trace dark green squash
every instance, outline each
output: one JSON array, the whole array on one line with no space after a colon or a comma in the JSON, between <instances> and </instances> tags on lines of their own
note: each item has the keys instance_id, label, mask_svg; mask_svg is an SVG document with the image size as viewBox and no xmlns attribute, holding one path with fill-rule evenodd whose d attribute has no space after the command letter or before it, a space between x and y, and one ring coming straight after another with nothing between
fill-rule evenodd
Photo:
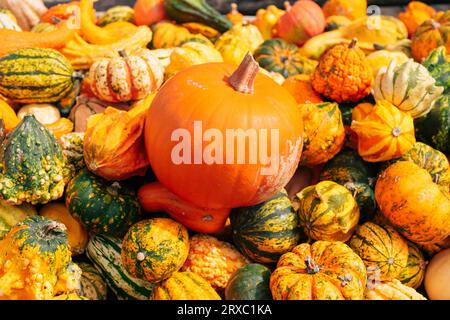
<instances>
[{"instance_id":1,"label":"dark green squash","mask_svg":"<svg viewBox=\"0 0 450 320\"><path fill-rule=\"evenodd\" d=\"M356 200L360 209L361 219L362 222L369 220L373 215L376 209L376 203L374 198L372 171L370 166L355 152L350 150L345 150L326 163L319 177L319 181L333 181L344 186L352 193Z\"/></svg>"},{"instance_id":2,"label":"dark green squash","mask_svg":"<svg viewBox=\"0 0 450 320\"><path fill-rule=\"evenodd\" d=\"M258 205L233 209L230 215L233 241L240 251L253 260L262 263L275 263L281 255L289 251L298 244L302 234L298 224L298 217L293 208L285 190L283 190L270 199Z\"/></svg>"},{"instance_id":3,"label":"dark green squash","mask_svg":"<svg viewBox=\"0 0 450 320\"><path fill-rule=\"evenodd\" d=\"M63 194L65 185L71 174L73 167L66 162L60 146L52 134L30 114L24 117L22 121L8 134L6 142L2 145L0 155L0 196L10 204L20 204L24 202L35 204L40 203L42 204L60 198Z\"/></svg>"},{"instance_id":4,"label":"dark green squash","mask_svg":"<svg viewBox=\"0 0 450 320\"><path fill-rule=\"evenodd\" d=\"M416 136L418 140L427 143L432 147L448 155L450 154L450 95L446 94L438 98L434 104L434 105L429 113L423 117L415 119L414 123L416 131Z\"/></svg>"},{"instance_id":5,"label":"dark green squash","mask_svg":"<svg viewBox=\"0 0 450 320\"><path fill-rule=\"evenodd\" d=\"M87 170L83 169L71 180L67 187L66 194L66 205L72 215L77 219L90 231L96 233L114 236L121 237L125 234L130 226L137 221L141 214L141 208L138 202L136 193L131 189L116 182L109 182L91 173Z\"/></svg>"},{"instance_id":6,"label":"dark green squash","mask_svg":"<svg viewBox=\"0 0 450 320\"><path fill-rule=\"evenodd\" d=\"M232 23L224 16L220 14L217 10L212 7L204 0L165 0L164 4L167 15L172 19L179 23L190 22L198 22L211 27L223 33L232 27Z\"/></svg>"},{"instance_id":7,"label":"dark green squash","mask_svg":"<svg viewBox=\"0 0 450 320\"><path fill-rule=\"evenodd\" d=\"M447 53L445 46L440 46L432 51L428 56L423 62L422 64L427 68L431 75L436 81L436 85L439 86L444 87L444 94L450 94L450 59Z\"/></svg>"},{"instance_id":8,"label":"dark green squash","mask_svg":"<svg viewBox=\"0 0 450 320\"><path fill-rule=\"evenodd\" d=\"M269 285L271 273L268 268L260 264L253 263L244 266L235 271L231 276L225 289L225 296L226 300L272 300L272 296Z\"/></svg>"},{"instance_id":9,"label":"dark green squash","mask_svg":"<svg viewBox=\"0 0 450 320\"><path fill-rule=\"evenodd\" d=\"M254 57L261 67L269 71L280 73L285 78L299 74L311 74L315 69L317 65L317 62L309 59L301 55L297 46L289 43L281 39L270 39L263 42L257 49L254 54Z\"/></svg>"},{"instance_id":10,"label":"dark green squash","mask_svg":"<svg viewBox=\"0 0 450 320\"><path fill-rule=\"evenodd\" d=\"M81 74L78 74L79 78L74 80L74 84L73 87L67 95L59 101L56 104L61 113L61 115L67 117L75 104L76 104L76 100L81 90Z\"/></svg>"}]
</instances>

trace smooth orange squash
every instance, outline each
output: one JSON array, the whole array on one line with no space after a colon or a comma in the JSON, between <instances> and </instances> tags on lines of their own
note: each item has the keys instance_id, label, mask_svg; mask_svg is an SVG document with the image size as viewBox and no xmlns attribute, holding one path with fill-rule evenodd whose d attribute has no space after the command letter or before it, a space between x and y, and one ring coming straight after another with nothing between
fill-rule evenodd
<instances>
[{"instance_id":1,"label":"smooth orange squash","mask_svg":"<svg viewBox=\"0 0 450 320\"><path fill-rule=\"evenodd\" d=\"M151 25L162 20L166 19L167 17L164 6L164 0L137 0L134 7L134 22L138 25Z\"/></svg>"},{"instance_id":2,"label":"smooth orange squash","mask_svg":"<svg viewBox=\"0 0 450 320\"><path fill-rule=\"evenodd\" d=\"M5 29L0 29L0 57L13 51L25 48L48 48L59 49L65 46L65 44L73 38L76 32L74 28L74 23L72 19L62 22L57 29L45 33L45 36L40 36L33 32L23 32Z\"/></svg>"},{"instance_id":3,"label":"smooth orange squash","mask_svg":"<svg viewBox=\"0 0 450 320\"><path fill-rule=\"evenodd\" d=\"M41 22L51 23L54 24L61 20L66 20L75 15L79 15L80 11L79 1L73 1L71 2L59 4L48 9L41 17ZM93 19L95 20L95 15L93 15Z\"/></svg>"},{"instance_id":4,"label":"smooth orange squash","mask_svg":"<svg viewBox=\"0 0 450 320\"><path fill-rule=\"evenodd\" d=\"M173 218L191 230L203 233L214 233L222 230L230 213L230 209L204 209L191 204L181 199L159 183L155 182L144 185L139 190L138 195L139 201L145 211L150 212L156 212L163 211L167 213Z\"/></svg>"},{"instance_id":5,"label":"smooth orange squash","mask_svg":"<svg viewBox=\"0 0 450 320\"><path fill-rule=\"evenodd\" d=\"M238 68L227 63L210 63L193 66L183 70L167 81L161 88L155 97L147 115L145 133L145 140L148 157L154 172L162 184L181 198L200 207L220 209L258 204L274 195L287 183L294 173L301 155L303 126L301 116L294 99L288 92L269 77L259 72L259 66L249 53Z\"/></svg>"},{"instance_id":6,"label":"smooth orange squash","mask_svg":"<svg viewBox=\"0 0 450 320\"><path fill-rule=\"evenodd\" d=\"M3 119L5 125L5 129L6 133L7 133L13 129L20 121L13 109L9 106L7 102L1 99L0 100L0 119Z\"/></svg>"},{"instance_id":7,"label":"smooth orange squash","mask_svg":"<svg viewBox=\"0 0 450 320\"><path fill-rule=\"evenodd\" d=\"M117 33L110 29L100 27L96 25L92 17L95 12L93 5L93 0L80 0L80 12L81 32L84 39L93 44L99 44L101 45L114 43L120 39ZM130 33L122 36L130 35L136 31L136 27L134 27L132 23L123 22L120 24L131 26L128 28Z\"/></svg>"}]
</instances>

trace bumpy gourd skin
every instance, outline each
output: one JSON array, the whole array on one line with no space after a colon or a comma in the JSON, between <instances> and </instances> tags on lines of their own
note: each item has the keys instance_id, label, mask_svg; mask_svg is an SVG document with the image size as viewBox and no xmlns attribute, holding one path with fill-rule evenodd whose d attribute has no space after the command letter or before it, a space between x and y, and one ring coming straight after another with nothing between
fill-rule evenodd
<instances>
[{"instance_id":1,"label":"bumpy gourd skin","mask_svg":"<svg viewBox=\"0 0 450 320\"><path fill-rule=\"evenodd\" d=\"M15 300L19 299L34 300L42 300L49 299L60 293L68 293L78 289L81 276L81 269L75 264L71 262L71 254L68 242L66 230L64 225L40 216L33 216L16 225L0 243L0 300Z\"/></svg>"},{"instance_id":2,"label":"bumpy gourd skin","mask_svg":"<svg viewBox=\"0 0 450 320\"><path fill-rule=\"evenodd\" d=\"M63 194L65 185L73 170L73 167L65 161L61 148L52 134L36 120L33 115L27 115L22 121L8 136L6 143L2 148L3 155L0 154L0 194L8 203L16 205L26 202L33 204L44 203L60 198Z\"/></svg>"},{"instance_id":3,"label":"bumpy gourd skin","mask_svg":"<svg viewBox=\"0 0 450 320\"><path fill-rule=\"evenodd\" d=\"M318 66L312 76L312 81L314 89L325 96L338 102L349 101L357 101L367 96L370 92L373 79L372 71L363 51L358 48L351 48L346 44L339 44L326 51L321 58Z\"/></svg>"}]
</instances>

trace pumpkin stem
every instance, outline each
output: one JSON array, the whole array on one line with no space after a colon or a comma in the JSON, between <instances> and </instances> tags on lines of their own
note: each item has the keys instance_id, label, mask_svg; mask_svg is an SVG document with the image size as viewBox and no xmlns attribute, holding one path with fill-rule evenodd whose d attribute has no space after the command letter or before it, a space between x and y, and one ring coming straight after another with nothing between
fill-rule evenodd
<instances>
[{"instance_id":1,"label":"pumpkin stem","mask_svg":"<svg viewBox=\"0 0 450 320\"><path fill-rule=\"evenodd\" d=\"M77 80L82 80L84 77L84 75L82 71L74 71L72 75L72 79Z\"/></svg>"},{"instance_id":2,"label":"pumpkin stem","mask_svg":"<svg viewBox=\"0 0 450 320\"><path fill-rule=\"evenodd\" d=\"M320 271L319 267L314 261L311 256L307 256L305 259L305 262L307 269L308 274L314 274L319 272Z\"/></svg>"},{"instance_id":3,"label":"pumpkin stem","mask_svg":"<svg viewBox=\"0 0 450 320\"><path fill-rule=\"evenodd\" d=\"M350 44L349 43L349 48L352 49L356 46L358 38L357 40L357 38L353 38Z\"/></svg>"},{"instance_id":4,"label":"pumpkin stem","mask_svg":"<svg viewBox=\"0 0 450 320\"><path fill-rule=\"evenodd\" d=\"M233 14L237 14L238 12L238 5L235 3L231 3L230 7L231 7L230 13Z\"/></svg>"},{"instance_id":5,"label":"pumpkin stem","mask_svg":"<svg viewBox=\"0 0 450 320\"><path fill-rule=\"evenodd\" d=\"M112 195L114 196L118 196L119 192L118 191L121 187L119 183L118 182L114 182L109 186L107 188L107 192Z\"/></svg>"},{"instance_id":6,"label":"pumpkin stem","mask_svg":"<svg viewBox=\"0 0 450 320\"><path fill-rule=\"evenodd\" d=\"M52 16L51 19L55 24L57 24L61 22L61 19L55 16Z\"/></svg>"},{"instance_id":7,"label":"pumpkin stem","mask_svg":"<svg viewBox=\"0 0 450 320\"><path fill-rule=\"evenodd\" d=\"M254 89L254 84L255 78L259 70L259 64L255 60L249 51L244 58L239 66L231 76L229 77L228 82L236 91L249 94L253 93Z\"/></svg>"},{"instance_id":8,"label":"pumpkin stem","mask_svg":"<svg viewBox=\"0 0 450 320\"><path fill-rule=\"evenodd\" d=\"M285 10L288 11L291 9L291 5L289 1L285 1L284 4Z\"/></svg>"}]
</instances>

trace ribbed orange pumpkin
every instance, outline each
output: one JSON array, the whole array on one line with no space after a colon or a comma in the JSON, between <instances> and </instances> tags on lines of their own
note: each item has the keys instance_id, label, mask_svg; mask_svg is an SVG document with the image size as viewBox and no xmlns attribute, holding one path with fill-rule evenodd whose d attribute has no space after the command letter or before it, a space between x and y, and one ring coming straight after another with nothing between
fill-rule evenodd
<instances>
[{"instance_id":1,"label":"ribbed orange pumpkin","mask_svg":"<svg viewBox=\"0 0 450 320\"><path fill-rule=\"evenodd\" d=\"M270 280L270 289L275 300L362 300L366 282L366 269L361 258L342 242L317 241L311 245L305 243L295 247L292 251L282 255L275 270L272 274Z\"/></svg>"},{"instance_id":2,"label":"ribbed orange pumpkin","mask_svg":"<svg viewBox=\"0 0 450 320\"><path fill-rule=\"evenodd\" d=\"M416 141L415 137L413 120L409 113L405 113L386 101L382 100L377 103L366 116L359 120L352 120L351 129L358 135L358 153L365 161L372 162L377 162L389 160L400 157L411 149Z\"/></svg>"},{"instance_id":3,"label":"ribbed orange pumpkin","mask_svg":"<svg viewBox=\"0 0 450 320\"><path fill-rule=\"evenodd\" d=\"M324 4L323 9L324 13L327 18L331 16L344 16L352 20L366 16L367 6L367 0L329 0Z\"/></svg>"},{"instance_id":4,"label":"ribbed orange pumpkin","mask_svg":"<svg viewBox=\"0 0 450 320\"><path fill-rule=\"evenodd\" d=\"M298 0L291 8L290 4L286 6L286 13L281 16L274 27L274 31L277 37L281 38L288 42L300 45L304 44L310 38L323 32L325 29L326 22L324 14L320 6L313 1L309 0Z\"/></svg>"},{"instance_id":5,"label":"ribbed orange pumpkin","mask_svg":"<svg viewBox=\"0 0 450 320\"><path fill-rule=\"evenodd\" d=\"M110 102L124 102L142 99L158 89L162 84L164 77L164 69L157 57L150 51L150 50L142 49L128 56L124 51L120 51L121 57L109 59L102 59L93 63L89 71L90 81L90 89L99 99Z\"/></svg>"},{"instance_id":6,"label":"ribbed orange pumpkin","mask_svg":"<svg viewBox=\"0 0 450 320\"><path fill-rule=\"evenodd\" d=\"M429 55L432 50L440 46L445 46L448 52L450 49L450 10L444 12L440 12L432 19L427 20L416 29L412 37L412 43L411 48L413 57L416 61L420 62Z\"/></svg>"},{"instance_id":7,"label":"ribbed orange pumpkin","mask_svg":"<svg viewBox=\"0 0 450 320\"><path fill-rule=\"evenodd\" d=\"M294 173L301 156L303 127L301 117L294 99L288 92L267 76L259 72L259 66L249 53L239 67L224 63L211 63L192 66L178 73L164 84L155 97L147 115L145 127L145 140L147 152L152 168L158 179L162 184L181 198L200 207L218 209L254 205L266 200L275 194L287 183ZM259 144L262 153L274 160L260 162L261 158L253 148ZM275 170L271 172L270 165L275 166ZM242 141L246 134L248 142ZM241 138L234 136L240 132Z\"/></svg>"},{"instance_id":8,"label":"ribbed orange pumpkin","mask_svg":"<svg viewBox=\"0 0 450 320\"><path fill-rule=\"evenodd\" d=\"M85 163L88 169L98 175L108 180L121 180L129 178L136 175L144 175L148 166L148 162L145 150L143 133L145 116L141 113L133 117L127 112L108 107L104 112L89 117L84 139L84 157Z\"/></svg>"},{"instance_id":9,"label":"ribbed orange pumpkin","mask_svg":"<svg viewBox=\"0 0 450 320\"><path fill-rule=\"evenodd\" d=\"M400 161L393 164L380 174L377 181L375 189L375 197L378 205L383 214L396 229L404 236L415 243L423 245L430 245L444 240L450 233L450 195L448 191L432 181L431 175L426 170L421 168L412 162L406 161Z\"/></svg>"}]
</instances>

